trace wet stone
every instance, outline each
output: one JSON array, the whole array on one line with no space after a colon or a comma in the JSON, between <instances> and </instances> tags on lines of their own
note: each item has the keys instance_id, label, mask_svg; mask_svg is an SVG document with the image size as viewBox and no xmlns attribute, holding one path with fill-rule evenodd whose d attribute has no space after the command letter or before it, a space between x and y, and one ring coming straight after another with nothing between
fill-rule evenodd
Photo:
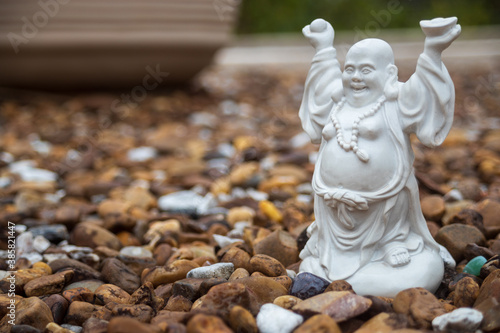
<instances>
[{"instance_id":1,"label":"wet stone","mask_svg":"<svg viewBox=\"0 0 500 333\"><path fill-rule=\"evenodd\" d=\"M305 272L297 275L294 280L290 291L290 295L295 296L301 299L306 299L322 293L331 283L326 280L311 273Z\"/></svg>"},{"instance_id":2,"label":"wet stone","mask_svg":"<svg viewBox=\"0 0 500 333\"><path fill-rule=\"evenodd\" d=\"M289 310L284 309L279 306L272 304L265 304L261 307L256 319L258 327L261 333L274 333L278 332L283 333L290 333L304 321L303 317Z\"/></svg>"},{"instance_id":3,"label":"wet stone","mask_svg":"<svg viewBox=\"0 0 500 333\"><path fill-rule=\"evenodd\" d=\"M326 314L333 318L337 322L342 322L359 315L363 313L369 309L372 303L370 299L354 294L348 291L343 291L337 292L333 291L316 295L301 302L292 308L294 312L298 313L307 318L317 314Z\"/></svg>"},{"instance_id":4,"label":"wet stone","mask_svg":"<svg viewBox=\"0 0 500 333\"><path fill-rule=\"evenodd\" d=\"M104 260L101 272L104 280L110 283L118 286L130 294L134 292L140 285L140 277L136 274L122 262L119 259L109 258Z\"/></svg>"}]
</instances>

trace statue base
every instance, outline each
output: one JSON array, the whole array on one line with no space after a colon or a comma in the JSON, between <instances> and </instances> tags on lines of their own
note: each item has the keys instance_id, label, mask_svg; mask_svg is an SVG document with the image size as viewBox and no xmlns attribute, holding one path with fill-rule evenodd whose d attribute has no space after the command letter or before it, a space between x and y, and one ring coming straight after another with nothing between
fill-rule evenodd
<instances>
[{"instance_id":1,"label":"statue base","mask_svg":"<svg viewBox=\"0 0 500 333\"><path fill-rule=\"evenodd\" d=\"M425 248L419 253L411 256L411 260L408 264L398 267L394 267L383 261L371 262L359 270L353 275L345 280L352 285L354 291L360 295L367 295L389 297L394 297L401 291L410 288L422 287L433 293L437 290L442 280L444 273L444 265L443 260L439 253ZM313 257L306 257L300 267L300 272L309 272L331 281L326 275L324 268L320 267L318 259Z\"/></svg>"}]
</instances>

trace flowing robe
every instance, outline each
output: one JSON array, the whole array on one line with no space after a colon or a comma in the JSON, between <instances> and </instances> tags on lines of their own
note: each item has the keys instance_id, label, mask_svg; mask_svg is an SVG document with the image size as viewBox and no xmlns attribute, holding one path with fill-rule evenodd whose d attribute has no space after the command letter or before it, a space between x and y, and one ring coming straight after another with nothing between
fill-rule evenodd
<instances>
[{"instance_id":1,"label":"flowing robe","mask_svg":"<svg viewBox=\"0 0 500 333\"><path fill-rule=\"evenodd\" d=\"M332 182L325 178L329 171L321 169L326 145L336 140L334 133L325 136L325 126L329 126L332 132L330 114L343 96L340 66L336 58L336 51L332 46L316 53L306 81L304 94L299 114L303 128L314 143L321 143L312 183L315 193L315 221L308 229L309 240L300 255L303 260L300 270L313 272L330 280L347 279L369 263L383 260L388 250L395 247L405 247L413 257L426 248L439 254L439 247L430 234L420 208L417 183L413 170L414 157L410 142L410 134L414 133L425 146L434 147L443 142L452 125L455 98L453 83L443 63L436 64L425 54L420 55L415 72L406 83L397 82L398 99L387 100L379 111L384 130L388 130L396 163L390 180L378 188L363 191L349 186L349 180L345 181L342 187L331 186ZM346 202L353 199L368 203L368 210L352 209ZM368 164L352 168L352 172L373 173ZM364 139L360 131L358 146L362 147ZM338 168L349 168L344 161L340 161ZM336 156L328 156L332 161L336 163Z\"/></svg>"}]
</instances>

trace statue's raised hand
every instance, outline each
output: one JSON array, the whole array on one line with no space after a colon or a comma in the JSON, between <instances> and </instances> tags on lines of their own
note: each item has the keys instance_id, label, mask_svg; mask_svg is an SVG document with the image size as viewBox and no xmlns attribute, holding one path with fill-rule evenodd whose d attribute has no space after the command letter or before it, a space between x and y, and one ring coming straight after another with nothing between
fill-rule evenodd
<instances>
[{"instance_id":1,"label":"statue's raised hand","mask_svg":"<svg viewBox=\"0 0 500 333\"><path fill-rule=\"evenodd\" d=\"M302 31L304 35L309 41L314 48L318 51L325 48L329 47L333 45L334 35L335 35L334 30L330 23L322 19L315 19L311 24L304 27Z\"/></svg>"},{"instance_id":2,"label":"statue's raised hand","mask_svg":"<svg viewBox=\"0 0 500 333\"><path fill-rule=\"evenodd\" d=\"M425 20L420 22L421 27L426 36L424 47L424 53L425 53L432 57L439 57L444 50L449 47L454 40L457 39L461 32L461 26L457 22L457 17L450 17L448 18L436 18L432 20Z\"/></svg>"}]
</instances>

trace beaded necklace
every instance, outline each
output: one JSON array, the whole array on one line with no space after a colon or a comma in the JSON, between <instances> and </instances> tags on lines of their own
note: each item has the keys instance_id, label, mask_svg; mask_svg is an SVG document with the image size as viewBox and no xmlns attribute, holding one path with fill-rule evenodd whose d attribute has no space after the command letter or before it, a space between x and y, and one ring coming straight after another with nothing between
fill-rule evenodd
<instances>
[{"instance_id":1,"label":"beaded necklace","mask_svg":"<svg viewBox=\"0 0 500 333\"><path fill-rule=\"evenodd\" d=\"M340 111L343 107L346 101L344 96L335 108L331 114L331 119L335 128L337 133L336 137L339 145L342 148L347 152L352 150L360 160L367 163L369 159L369 155L358 147L359 123L364 119L368 117L372 116L379 110L386 100L385 96L382 96L372 108L368 111L357 117L354 121L352 127L351 135L351 139L349 143L345 142L343 135L343 131L339 121L336 116Z\"/></svg>"}]
</instances>

